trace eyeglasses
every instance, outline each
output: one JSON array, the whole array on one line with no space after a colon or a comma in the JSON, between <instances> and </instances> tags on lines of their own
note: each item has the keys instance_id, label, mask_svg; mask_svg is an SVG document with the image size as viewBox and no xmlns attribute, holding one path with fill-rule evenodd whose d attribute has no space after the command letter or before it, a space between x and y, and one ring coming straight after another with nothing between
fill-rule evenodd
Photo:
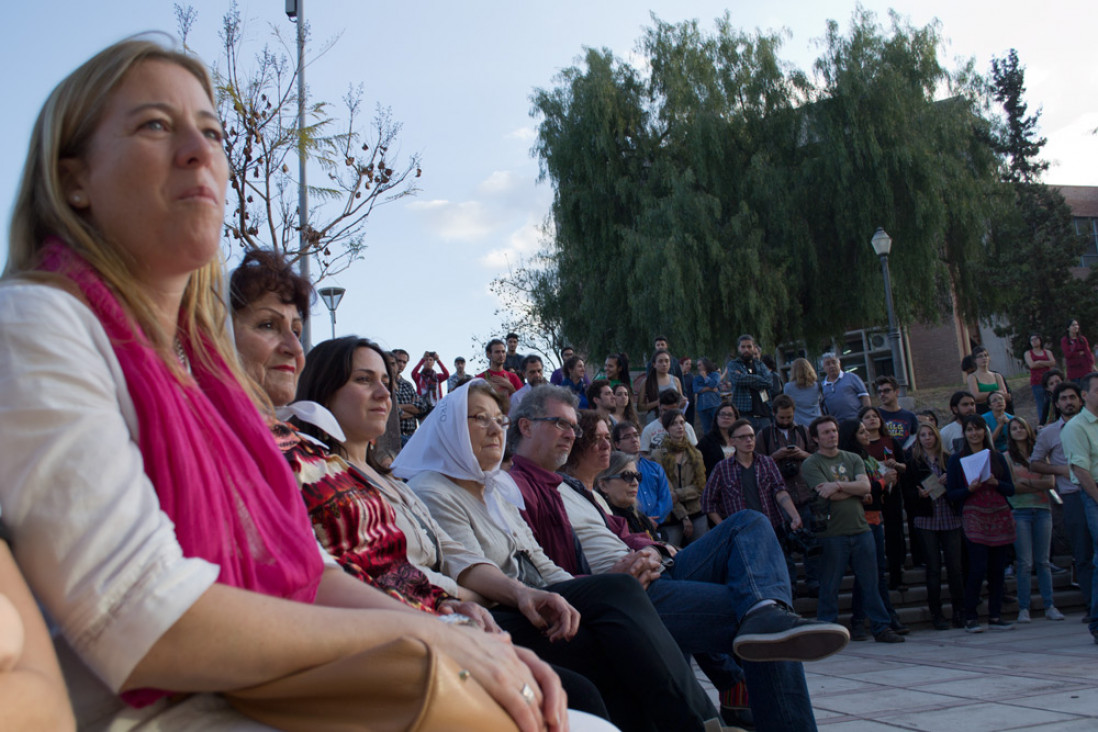
<instances>
[{"instance_id":1,"label":"eyeglasses","mask_svg":"<svg viewBox=\"0 0 1098 732\"><path fill-rule=\"evenodd\" d=\"M629 433L621 434L616 441L618 443L637 438L639 438L639 433L634 431L635 432Z\"/></svg>"},{"instance_id":2,"label":"eyeglasses","mask_svg":"<svg viewBox=\"0 0 1098 732\"><path fill-rule=\"evenodd\" d=\"M743 440L749 440L754 441L756 437L754 433L748 433L750 434L732 435L732 439Z\"/></svg>"},{"instance_id":3,"label":"eyeglasses","mask_svg":"<svg viewBox=\"0 0 1098 732\"><path fill-rule=\"evenodd\" d=\"M488 430L493 425L497 427L501 430L506 430L510 424L510 420L506 416L502 416L494 418L488 416L484 414L470 415L467 419L474 421L484 430Z\"/></svg>"},{"instance_id":4,"label":"eyeglasses","mask_svg":"<svg viewBox=\"0 0 1098 732\"><path fill-rule=\"evenodd\" d=\"M527 418L533 422L547 422L553 424L554 427L561 432L572 431L576 439L581 438L584 433L582 429L579 425L571 423L561 417L540 417L538 418Z\"/></svg>"},{"instance_id":5,"label":"eyeglasses","mask_svg":"<svg viewBox=\"0 0 1098 732\"><path fill-rule=\"evenodd\" d=\"M642 476L639 472L628 471L606 476L606 480L621 479L628 483L639 483Z\"/></svg>"}]
</instances>

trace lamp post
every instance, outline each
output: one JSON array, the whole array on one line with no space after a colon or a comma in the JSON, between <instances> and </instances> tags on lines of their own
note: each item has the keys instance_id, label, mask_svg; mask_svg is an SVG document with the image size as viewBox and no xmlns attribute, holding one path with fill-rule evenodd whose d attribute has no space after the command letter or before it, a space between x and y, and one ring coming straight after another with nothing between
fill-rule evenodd
<instances>
[{"instance_id":1,"label":"lamp post","mask_svg":"<svg viewBox=\"0 0 1098 732\"><path fill-rule=\"evenodd\" d=\"M297 54L297 123L299 170L299 202L298 206L299 226L300 275L307 281L311 281L309 256L308 193L306 182L306 168L307 156L305 130L305 35L304 0L286 0L285 11L289 19L296 24ZM310 324L307 319L303 327L302 340L306 352L311 346L311 331Z\"/></svg>"},{"instance_id":2,"label":"lamp post","mask_svg":"<svg viewBox=\"0 0 1098 732\"><path fill-rule=\"evenodd\" d=\"M871 245L881 261L889 324L889 338L895 375L899 384L900 394L905 395L907 386L906 367L901 350L900 335L894 311L888 260L892 242L891 237L879 226L871 239Z\"/></svg>"},{"instance_id":3,"label":"lamp post","mask_svg":"<svg viewBox=\"0 0 1098 732\"><path fill-rule=\"evenodd\" d=\"M318 290L319 295L330 312L331 317L332 337L334 340L335 336L336 310L345 292L345 288L333 287L326 287Z\"/></svg>"}]
</instances>

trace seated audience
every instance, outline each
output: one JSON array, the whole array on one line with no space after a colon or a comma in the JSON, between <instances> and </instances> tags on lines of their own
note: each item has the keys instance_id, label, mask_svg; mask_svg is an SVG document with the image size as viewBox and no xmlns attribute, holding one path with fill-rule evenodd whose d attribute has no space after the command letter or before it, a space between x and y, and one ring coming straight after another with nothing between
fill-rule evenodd
<instances>
[{"instance_id":1,"label":"seated audience","mask_svg":"<svg viewBox=\"0 0 1098 732\"><path fill-rule=\"evenodd\" d=\"M616 424L623 421L631 423L639 429L640 423L633 401L632 387L627 383L620 383L614 386L614 397L615 399L614 408L611 413L612 421Z\"/></svg>"},{"instance_id":2,"label":"seated audience","mask_svg":"<svg viewBox=\"0 0 1098 732\"><path fill-rule=\"evenodd\" d=\"M652 460L662 467L669 480L673 502L672 512L662 527L665 538L672 544L682 547L702 537L709 528L708 518L702 508L701 499L706 483L706 475L701 454L690 442L687 437L685 416L675 408L661 414L660 422L667 433L652 454Z\"/></svg>"},{"instance_id":3,"label":"seated audience","mask_svg":"<svg viewBox=\"0 0 1098 732\"><path fill-rule=\"evenodd\" d=\"M649 454L660 446L667 434L667 430L662 424L662 416L671 411L680 411L681 400L678 394L672 391L665 391L658 396L660 417L646 425L641 433L641 452ZM696 446L698 441L692 426L685 424L685 435L690 444Z\"/></svg>"},{"instance_id":4,"label":"seated audience","mask_svg":"<svg viewBox=\"0 0 1098 732\"><path fill-rule=\"evenodd\" d=\"M640 436L638 427L632 422L620 422L615 424L611 432L611 442L615 450L623 451L633 457L641 476L637 499L639 509L658 526L664 522L670 514L673 503L669 482L665 471L659 464L645 457L640 454Z\"/></svg>"},{"instance_id":5,"label":"seated audience","mask_svg":"<svg viewBox=\"0 0 1098 732\"><path fill-rule=\"evenodd\" d=\"M576 394L582 408L587 408L588 404L586 393L587 382L586 377L584 360L577 356L573 356L565 361L562 367L564 376L560 385Z\"/></svg>"},{"instance_id":6,"label":"seated audience","mask_svg":"<svg viewBox=\"0 0 1098 732\"><path fill-rule=\"evenodd\" d=\"M714 416L714 420L705 435L698 441L697 448L701 452L708 477L719 462L735 454L735 448L731 440L730 431L731 426L739 417L735 406L725 400L719 407Z\"/></svg>"},{"instance_id":7,"label":"seated audience","mask_svg":"<svg viewBox=\"0 0 1098 732\"><path fill-rule=\"evenodd\" d=\"M7 445L0 453L0 498L16 558L34 594L56 626L79 728L268 729L236 710L270 721L262 696L287 678L410 639L426 660L428 649L471 673L464 690L480 695L501 723L532 729L565 723L560 682L544 662L497 637L448 626L352 579L321 555L295 482L247 390L224 324L220 260L225 191L228 177L212 84L201 61L144 39L129 39L108 47L67 77L50 95L35 125L21 191L14 209L6 280L0 288L0 418ZM169 191L187 191L185 206L163 198ZM320 705L320 696L304 698L296 711Z\"/></svg>"},{"instance_id":8,"label":"seated audience","mask_svg":"<svg viewBox=\"0 0 1098 732\"><path fill-rule=\"evenodd\" d=\"M624 518L631 533L646 534L655 541L660 539L658 528L654 522L641 511L637 503L637 498L641 475L637 468L635 456L618 450L613 450L608 467L597 476L595 482L596 489L605 501L614 515Z\"/></svg>"}]
</instances>

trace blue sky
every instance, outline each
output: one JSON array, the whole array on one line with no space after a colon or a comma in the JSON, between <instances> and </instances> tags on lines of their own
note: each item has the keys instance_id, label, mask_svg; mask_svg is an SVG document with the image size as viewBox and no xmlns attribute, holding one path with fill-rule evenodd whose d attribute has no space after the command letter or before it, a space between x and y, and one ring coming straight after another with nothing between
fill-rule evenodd
<instances>
[{"instance_id":1,"label":"blue sky","mask_svg":"<svg viewBox=\"0 0 1098 732\"><path fill-rule=\"evenodd\" d=\"M416 357L426 349L437 350L448 364L459 354L479 365L484 351L472 346L472 338L496 335L498 303L488 290L488 281L535 250L552 195L548 183L537 183L538 163L530 156L535 120L529 116L531 90L547 86L588 47L609 48L621 58L630 55L652 12L671 23L695 17L708 29L728 5L704 0L641 3L618 0L543 3L451 2L376 3L365 0L306 0L305 12L317 41L342 34L336 46L306 72L313 96L336 101L352 82L364 84L366 109L385 104L403 125L402 149L424 155L419 195L376 210L368 226L366 258L325 283L348 289L338 312L337 335L355 333L377 339L386 347L403 347ZM1093 3L1073 0L1035 4L1011 0L994 5L966 0L863 3L886 21L890 6L919 26L938 18L948 43L946 65L973 56L984 71L992 58L1015 46L1026 69L1030 109L1043 108L1042 133L1049 138L1045 157L1054 163L1045 180L1053 184L1098 185L1098 76L1098 64L1093 63ZM6 225L33 120L50 89L70 70L102 47L127 35L148 30L175 31L172 2L61 2L9 3L0 35L0 68L4 68L9 111L0 118L0 198ZM847 27L854 2L778 1L729 7L734 24L747 29L789 29L782 57L808 70L830 18ZM282 0L243 0L239 6L256 49L266 40L271 23L293 37ZM189 43L208 63L217 59L219 22L229 2L195 0L199 16ZM319 301L314 312L314 341L331 334L327 311Z\"/></svg>"}]
</instances>

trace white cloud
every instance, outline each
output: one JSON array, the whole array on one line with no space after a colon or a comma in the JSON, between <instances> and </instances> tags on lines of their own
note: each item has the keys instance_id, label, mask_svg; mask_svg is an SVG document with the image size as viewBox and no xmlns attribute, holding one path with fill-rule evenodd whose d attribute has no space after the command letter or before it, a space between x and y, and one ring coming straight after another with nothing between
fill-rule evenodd
<instances>
[{"instance_id":1,"label":"white cloud","mask_svg":"<svg viewBox=\"0 0 1098 732\"><path fill-rule=\"evenodd\" d=\"M424 202L413 202L408 205L408 210L420 214L429 229L443 240L476 241L490 234L499 227L499 223L482 204L476 201L453 203L446 200L433 200Z\"/></svg>"},{"instance_id":2,"label":"white cloud","mask_svg":"<svg viewBox=\"0 0 1098 732\"><path fill-rule=\"evenodd\" d=\"M1098 113L1091 112L1077 117L1065 126L1047 133L1048 142L1042 153L1042 157L1051 163L1050 169L1044 176L1045 181L1052 184L1069 185L1098 185L1098 170L1093 163L1098 157L1098 136L1092 132L1098 127Z\"/></svg>"},{"instance_id":3,"label":"white cloud","mask_svg":"<svg viewBox=\"0 0 1098 732\"><path fill-rule=\"evenodd\" d=\"M494 171L483 181L478 185L478 192L485 194L500 194L505 193L513 189L519 181L512 171Z\"/></svg>"},{"instance_id":4,"label":"white cloud","mask_svg":"<svg viewBox=\"0 0 1098 732\"><path fill-rule=\"evenodd\" d=\"M541 224L531 219L521 227L512 233L508 240L508 246L490 251L480 259L480 264L486 268L495 269L503 269L509 266L516 266L523 260L533 255L539 250L544 234Z\"/></svg>"},{"instance_id":5,"label":"white cloud","mask_svg":"<svg viewBox=\"0 0 1098 732\"><path fill-rule=\"evenodd\" d=\"M525 142L533 142L536 138L536 129L532 126L525 126L516 129L506 135L506 139L516 139Z\"/></svg>"}]
</instances>

